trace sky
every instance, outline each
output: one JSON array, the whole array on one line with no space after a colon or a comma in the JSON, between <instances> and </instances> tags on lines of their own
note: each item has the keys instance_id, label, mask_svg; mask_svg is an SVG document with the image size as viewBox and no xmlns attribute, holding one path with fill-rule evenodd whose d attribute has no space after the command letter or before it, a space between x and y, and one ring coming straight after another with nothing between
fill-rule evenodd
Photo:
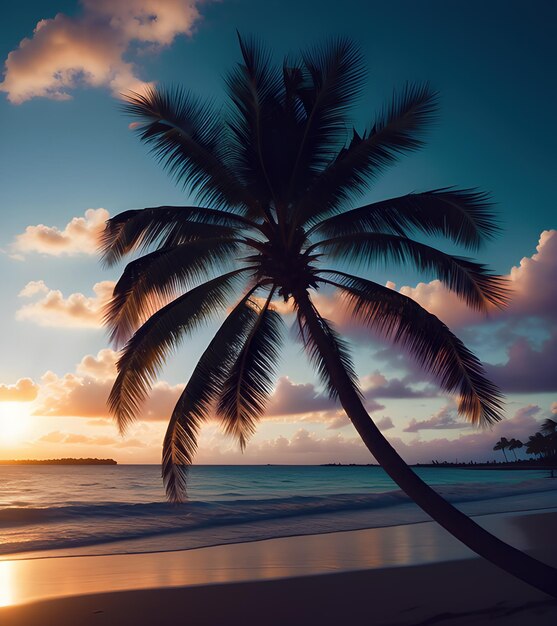
<instances>
[{"instance_id":1,"label":"sky","mask_svg":"<svg viewBox=\"0 0 557 626\"><path fill-rule=\"evenodd\" d=\"M257 35L271 47L277 60L335 35L348 35L360 46L368 67L367 85L354 111L354 126L364 129L396 89L408 82L428 82L440 93L441 113L422 151L406 157L382 176L361 202L452 185L489 190L495 201L503 232L475 257L509 278L513 293L509 308L485 318L469 310L430 276L421 276L403 267L379 268L369 276L413 298L448 324L484 362L487 372L506 394L505 419L490 430L477 430L456 415L455 398L442 393L407 356L373 338L346 316L332 293L318 297L319 308L351 342L368 410L385 434L408 462L497 459L493 446L502 435L527 440L544 419L557 413L557 228L554 189L557 90L551 72L556 53L553 31L557 10L554 1L415 1L241 0L204 1L190 0L27 0L4 7L0 41L3 76L0 85L0 212L0 263L2 299L0 310L0 458L109 457L124 463L159 463L163 433L172 407L214 328L209 327L190 339L168 363L134 426L121 438L106 409L106 398L115 374L116 353L109 344L99 316L121 268L103 269L97 256L97 237L107 218L125 210L166 204L185 205L193 199L169 179L134 133L120 109L122 92L152 84L179 84L217 103L223 102L223 76L240 59L235 32ZM266 418L243 454L213 421L202 430L198 463L366 463L372 460L346 417L324 393L298 345L289 340ZM436 241L451 253L463 251Z\"/></svg>"}]
</instances>

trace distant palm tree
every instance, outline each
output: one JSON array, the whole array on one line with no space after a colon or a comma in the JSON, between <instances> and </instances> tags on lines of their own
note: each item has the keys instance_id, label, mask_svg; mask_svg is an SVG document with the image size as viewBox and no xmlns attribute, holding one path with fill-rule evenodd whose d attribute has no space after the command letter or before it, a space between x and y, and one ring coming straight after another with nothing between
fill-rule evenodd
<instances>
[{"instance_id":1,"label":"distant palm tree","mask_svg":"<svg viewBox=\"0 0 557 626\"><path fill-rule=\"evenodd\" d=\"M549 418L547 418L543 423L541 428L541 432L546 435L552 435L557 433L557 421Z\"/></svg>"},{"instance_id":2,"label":"distant palm tree","mask_svg":"<svg viewBox=\"0 0 557 626\"><path fill-rule=\"evenodd\" d=\"M503 452L505 459L506 463L508 461L505 450L509 448L510 442L504 437L502 437L495 445L492 450L500 450Z\"/></svg>"},{"instance_id":3,"label":"distant palm tree","mask_svg":"<svg viewBox=\"0 0 557 626\"><path fill-rule=\"evenodd\" d=\"M511 438L509 442L508 449L512 451L516 460L517 460L516 449L518 449L522 448L524 444L519 440L515 438Z\"/></svg>"},{"instance_id":4,"label":"distant palm tree","mask_svg":"<svg viewBox=\"0 0 557 626\"><path fill-rule=\"evenodd\" d=\"M529 454L534 454L549 459L557 457L557 423L551 419L546 419L543 424L540 432L535 433L535 435L529 437L527 444L526 452Z\"/></svg>"},{"instance_id":5,"label":"distant palm tree","mask_svg":"<svg viewBox=\"0 0 557 626\"><path fill-rule=\"evenodd\" d=\"M537 456L540 458L547 455L548 447L548 442L546 437L540 432L538 432L533 435L529 437L528 442L526 442L526 452Z\"/></svg>"},{"instance_id":6,"label":"distant palm tree","mask_svg":"<svg viewBox=\"0 0 557 626\"><path fill-rule=\"evenodd\" d=\"M547 418L543 423L541 428L541 432L546 436L547 446L549 453L549 457L553 458L557 457L557 421L549 418Z\"/></svg>"},{"instance_id":7,"label":"distant palm tree","mask_svg":"<svg viewBox=\"0 0 557 626\"><path fill-rule=\"evenodd\" d=\"M272 303L278 297L292 304L301 342L331 396L337 398L370 451L397 484L429 514L473 550L548 593L557 593L557 572L495 538L447 502L410 469L380 432L366 411L347 343L317 309L312 294L324 287L339 289L348 311L363 324L409 351L445 391L459 395L459 413L477 425L492 424L501 418L501 394L485 376L480 362L443 323L401 292L335 268L335 263L367 267L387 261L411 264L437 278L479 312L503 305L506 295L504 283L478 263L445 253L411 238L412 234L438 236L474 250L498 231L486 196L478 191L449 188L409 194L351 209L349 203L402 154L422 146L421 133L435 115L437 96L428 86L406 86L366 131L347 134L349 109L363 85L364 71L361 55L351 42L340 38L276 67L260 44L239 38L243 61L225 79L231 106L221 112L182 89L153 89L129 97L126 110L138 119L138 132L179 183L196 192L200 206L163 207L126 211L108 221L103 240L104 261L111 265L132 251L146 253L128 264L115 288L105 319L116 345L124 345L109 403L122 432L134 418L169 353L187 336L221 312L228 316L199 360L171 416L163 447L163 475L169 499L179 501L186 497L186 470L192 461L201 424L216 413L227 432L236 437L243 448L256 427L272 391L283 326L281 316Z\"/></svg>"}]
</instances>

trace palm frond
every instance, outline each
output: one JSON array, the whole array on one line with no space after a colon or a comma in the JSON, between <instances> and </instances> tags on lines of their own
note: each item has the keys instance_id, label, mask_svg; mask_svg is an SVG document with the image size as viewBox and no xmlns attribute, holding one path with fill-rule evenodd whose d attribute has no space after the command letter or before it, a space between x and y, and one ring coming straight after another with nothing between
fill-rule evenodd
<instances>
[{"instance_id":1,"label":"palm frond","mask_svg":"<svg viewBox=\"0 0 557 626\"><path fill-rule=\"evenodd\" d=\"M550 418L546 418L542 424L541 428L541 432L545 435L553 435L557 434L557 421Z\"/></svg>"},{"instance_id":2,"label":"palm frond","mask_svg":"<svg viewBox=\"0 0 557 626\"><path fill-rule=\"evenodd\" d=\"M230 112L227 122L232 134L232 141L229 158L239 178L252 195L258 199L258 211L252 210L251 215L265 213L267 208L276 197L276 190L270 165L274 155L272 139L265 131L270 128L274 130L274 124L268 124L270 119L276 120L284 90L281 71L271 63L271 54L256 38L243 38L238 34L243 63L236 66L226 77L226 83L229 95L234 107Z\"/></svg>"},{"instance_id":3,"label":"palm frond","mask_svg":"<svg viewBox=\"0 0 557 626\"><path fill-rule=\"evenodd\" d=\"M132 93L126 96L127 103L123 107L124 112L140 120L137 131L141 139L152 147L152 152L179 184L195 193L200 202L218 206L246 207L254 202L225 162L222 145L226 135L223 121L213 107L181 88L149 87L145 94Z\"/></svg>"},{"instance_id":4,"label":"palm frond","mask_svg":"<svg viewBox=\"0 0 557 626\"><path fill-rule=\"evenodd\" d=\"M306 79L300 80L296 86L296 93L303 105L305 113L305 119L300 120L300 135L290 183L290 190L295 192L298 180L303 180L303 186L307 186L307 180L328 164L337 153L339 141L344 141L346 136L347 114L361 90L364 76L363 57L357 46L347 38L339 37L309 50L302 55Z\"/></svg>"},{"instance_id":5,"label":"palm frond","mask_svg":"<svg viewBox=\"0 0 557 626\"><path fill-rule=\"evenodd\" d=\"M173 502L180 502L186 500L187 490L187 472L197 448L197 438L201 424L210 417L213 405L231 368L244 344L246 337L256 321L257 313L247 302L257 287L250 290L233 309L221 326L199 360L173 411L164 439L162 459L162 475L168 499Z\"/></svg>"},{"instance_id":6,"label":"palm frond","mask_svg":"<svg viewBox=\"0 0 557 626\"><path fill-rule=\"evenodd\" d=\"M420 366L433 375L445 391L459 394L458 412L476 425L489 425L502 419L502 396L500 390L486 378L482 364L440 320L411 299L393 290L364 279L336 271L322 272L334 277L335 281L323 280L341 289L347 297L350 310L353 316L372 329L395 342L414 356Z\"/></svg>"},{"instance_id":7,"label":"palm frond","mask_svg":"<svg viewBox=\"0 0 557 626\"><path fill-rule=\"evenodd\" d=\"M116 346L120 346L129 339L140 323L178 295L180 291L191 288L198 280L210 278L217 271L222 271L233 263L240 246L237 240L229 238L215 238L198 240L156 250L129 263L124 270L113 291L112 297L104 309L104 323L110 334L110 339Z\"/></svg>"},{"instance_id":8,"label":"palm frond","mask_svg":"<svg viewBox=\"0 0 557 626\"><path fill-rule=\"evenodd\" d=\"M432 236L442 236L471 249L477 249L484 241L493 237L499 230L489 197L486 193L471 189L443 188L420 193L412 193L363 206L328 218L316 224L310 231L325 236L335 236L366 232L385 232L406 236L413 232L420 232Z\"/></svg>"},{"instance_id":9,"label":"palm frond","mask_svg":"<svg viewBox=\"0 0 557 626\"><path fill-rule=\"evenodd\" d=\"M346 200L367 190L371 182L388 166L394 163L400 155L417 149L423 145L421 138L425 129L434 119L437 108L437 94L427 85L409 85L399 94L395 94L390 105L378 117L371 130L360 135L354 129L352 139L348 146L340 151L336 157L313 181L304 197L299 202L299 213L298 224L313 225L333 212L338 212Z\"/></svg>"},{"instance_id":10,"label":"palm frond","mask_svg":"<svg viewBox=\"0 0 557 626\"><path fill-rule=\"evenodd\" d=\"M259 228L257 224L231 212L198 207L161 206L123 212L108 220L101 236L100 247L103 262L108 266L115 264L124 256L133 251L145 251L151 248L157 248L175 245L198 239L231 236L237 235L240 230Z\"/></svg>"},{"instance_id":11,"label":"palm frond","mask_svg":"<svg viewBox=\"0 0 557 626\"><path fill-rule=\"evenodd\" d=\"M194 288L159 310L147 320L128 342L122 352L117 364L118 374L110 393L108 403L122 433L130 422L137 418L140 407L157 375L171 350L176 348L185 334L191 333L226 306L229 298L241 276L246 270L242 269L220 276Z\"/></svg>"},{"instance_id":12,"label":"palm frond","mask_svg":"<svg viewBox=\"0 0 557 626\"><path fill-rule=\"evenodd\" d=\"M330 378L328 368L315 336L311 329L312 323L297 307L297 321L299 332L299 336L310 361L315 368L321 381L331 398L336 399L338 394L335 384ZM313 303L309 300L314 321L319 325L320 332L326 336L329 348L335 352L355 390L360 394L358 379L350 353L349 345L336 331L331 322L323 318ZM298 307L298 300L295 305Z\"/></svg>"},{"instance_id":13,"label":"palm frond","mask_svg":"<svg viewBox=\"0 0 557 626\"><path fill-rule=\"evenodd\" d=\"M243 450L247 441L255 430L257 422L264 412L272 390L282 336L283 324L281 315L270 307L270 302L274 292L272 290L268 299L261 308L248 336L232 367L222 386L222 391L218 400L217 413L221 416L225 432L237 438Z\"/></svg>"},{"instance_id":14,"label":"palm frond","mask_svg":"<svg viewBox=\"0 0 557 626\"><path fill-rule=\"evenodd\" d=\"M412 263L419 271L434 275L450 290L454 292L471 307L477 310L487 312L493 306L502 308L508 300L507 280L499 276L490 274L485 266L467 259L447 254L432 247L401 236L379 233L357 233L337 237L319 242L309 248L308 252L317 249L330 258L355 264L359 266L380 263L394 262L402 264Z\"/></svg>"}]
</instances>

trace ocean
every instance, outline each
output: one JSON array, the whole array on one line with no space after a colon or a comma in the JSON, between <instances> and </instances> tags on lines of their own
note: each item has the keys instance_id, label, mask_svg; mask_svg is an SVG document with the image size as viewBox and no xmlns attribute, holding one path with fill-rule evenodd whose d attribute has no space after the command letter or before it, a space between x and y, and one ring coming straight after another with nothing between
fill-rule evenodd
<instances>
[{"instance_id":1,"label":"ocean","mask_svg":"<svg viewBox=\"0 0 557 626\"><path fill-rule=\"evenodd\" d=\"M430 519L406 497L379 467L299 466L194 466L190 472L189 501L179 506L166 503L158 465L87 466L0 466L0 555L42 556L48 549L53 555L104 554L184 549L293 535L300 535L416 523ZM557 506L557 480L548 480L548 472L539 470L514 471L437 468L417 468L417 474L465 512L474 515Z\"/></svg>"}]
</instances>

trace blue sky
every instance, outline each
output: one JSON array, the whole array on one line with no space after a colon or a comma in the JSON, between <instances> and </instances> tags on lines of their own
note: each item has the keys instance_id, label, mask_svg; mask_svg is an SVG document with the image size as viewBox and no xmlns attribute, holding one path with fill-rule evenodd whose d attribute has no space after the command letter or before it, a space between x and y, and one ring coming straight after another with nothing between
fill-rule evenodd
<instances>
[{"instance_id":1,"label":"blue sky","mask_svg":"<svg viewBox=\"0 0 557 626\"><path fill-rule=\"evenodd\" d=\"M87 209L105 208L111 216L128 208L188 203L191 199L175 186L128 127L129 120L120 112L116 89L132 80L182 84L203 96L222 102L222 77L238 58L235 30L260 36L276 53L277 59L333 35L348 35L360 45L369 68L368 85L353 114L356 128L365 128L395 89L408 81L429 81L441 94L441 114L424 150L408 157L382 177L368 195L371 200L449 185L477 186L494 194L504 232L477 256L503 275L536 252L541 233L556 227L552 174L555 170L555 81L551 80L551 60L556 57L553 31L557 10L554 2L362 2L224 0L218 3L169 0L158 17L161 29L143 40L130 30L137 20L139 0L77 2L23 2L6 10L1 26L1 56L6 65L0 94L1 168L0 204L3 226L0 237L3 302L1 327L0 397L16 398L16 380L31 378L38 396L4 409L7 422L15 412L28 422L16 449L34 455L68 451L73 433L89 439L71 449L76 457L92 450L131 455L133 460L156 460L163 420L146 419L135 437L143 446L120 448L97 441L114 436L111 423L89 424L105 414L65 415L72 408L53 408L55 389L44 382L45 371L53 372L60 390L65 375L96 380L91 369L76 364L108 347L103 330L90 319L69 327L62 312L57 322L46 320L44 307L23 315L20 308L47 299L67 312L70 293L91 299L94 284L116 279L116 272L103 270L94 255L74 250L71 254L53 254L53 249L14 244L27 227L41 224L62 231L73 218L83 217ZM555 319L547 312L549 298L536 310L517 304L508 316L488 323L455 321L456 329L488 363L505 365L511 347L523 340L534 352L555 335ZM425 440L465 436L469 431L455 428L447 398L437 397L378 399L378 415L396 423L390 433L407 445L413 435L403 433L411 418L426 421L447 407L449 428L421 429L418 435ZM331 428L331 415L313 421L294 417L266 421L255 443L260 454L281 436L292 444L295 434L304 430L323 444L312 460L327 461L326 437L339 436L350 442L351 427ZM532 420L548 416L554 398L551 384L526 386L518 394L509 383L509 418L530 405L539 407ZM377 359L377 348L359 340L355 358L362 378L378 371L389 379L410 376L398 361ZM171 387L181 382L210 334L201 333L162 375ZM290 348L279 372L298 385L316 383L296 348ZM421 278L400 268L375 275L413 289ZM552 291L550 286L533 279L541 260L518 276L524 299L533 285ZM236 459L216 433L210 435L216 459ZM546 237L541 261L551 270L553 243ZM79 81L70 71L63 86L51 77L73 68L82 73ZM31 282L44 281L29 298L17 295ZM16 448L0 444L0 456L9 456ZM151 12L161 11L151 0ZM106 25L118 21L118 31ZM85 48L76 33L88 40Z\"/></svg>"}]
</instances>

